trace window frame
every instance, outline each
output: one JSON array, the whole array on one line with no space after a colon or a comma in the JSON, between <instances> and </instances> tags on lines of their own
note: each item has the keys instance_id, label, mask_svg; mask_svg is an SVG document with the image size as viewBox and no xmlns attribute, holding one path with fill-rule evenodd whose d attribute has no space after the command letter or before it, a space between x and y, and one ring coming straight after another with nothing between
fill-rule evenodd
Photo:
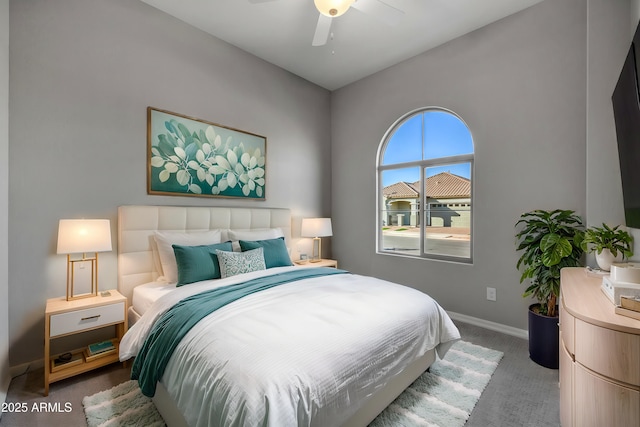
<instances>
[{"instance_id":1,"label":"window frame","mask_svg":"<svg viewBox=\"0 0 640 427\"><path fill-rule=\"evenodd\" d=\"M475 194L475 170L474 163L476 147L473 135L468 125L457 113L443 107L432 106L420 108L407 112L395 121L386 131L379 145L376 162L376 254L422 259L438 260L466 264L473 264L474 244L474 214L473 210ZM439 167L467 162L470 166L470 191L469 212L470 216L469 231L469 257L461 257L450 255L425 253L426 227L426 217L427 195L425 190L426 170L430 167ZM388 145L395 132L407 121L417 115L435 111L447 113L457 118L468 130L472 146L472 153L449 156L383 165L382 163ZM419 255L408 254L385 250L381 246L383 242L383 229L381 216L384 211L382 204L384 200L382 179L383 171L409 168L417 166L420 170L420 193L418 207L418 213L420 220Z\"/></svg>"}]
</instances>

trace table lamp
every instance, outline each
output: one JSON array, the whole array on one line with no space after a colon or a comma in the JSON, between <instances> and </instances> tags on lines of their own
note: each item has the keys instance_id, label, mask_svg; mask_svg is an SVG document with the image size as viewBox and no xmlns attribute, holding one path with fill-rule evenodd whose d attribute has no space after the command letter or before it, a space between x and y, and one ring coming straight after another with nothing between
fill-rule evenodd
<instances>
[{"instance_id":1,"label":"table lamp","mask_svg":"<svg viewBox=\"0 0 640 427\"><path fill-rule=\"evenodd\" d=\"M65 219L61 219L59 223L57 249L57 254L67 254L67 300L96 296L98 292L98 252L112 251L111 233L109 220L101 219L83 220ZM77 295L74 292L74 287L75 265L78 263L84 263L89 261L91 265L91 292ZM72 255L78 255L81 254L81 259L79 256L72 260ZM87 253L94 253L93 257L87 257Z\"/></svg>"},{"instance_id":2,"label":"table lamp","mask_svg":"<svg viewBox=\"0 0 640 427\"><path fill-rule=\"evenodd\" d=\"M332 236L332 227L330 218L303 218L301 228L301 237L313 237L313 243L312 256L309 262L317 262L321 261L321 237L325 237Z\"/></svg>"}]
</instances>

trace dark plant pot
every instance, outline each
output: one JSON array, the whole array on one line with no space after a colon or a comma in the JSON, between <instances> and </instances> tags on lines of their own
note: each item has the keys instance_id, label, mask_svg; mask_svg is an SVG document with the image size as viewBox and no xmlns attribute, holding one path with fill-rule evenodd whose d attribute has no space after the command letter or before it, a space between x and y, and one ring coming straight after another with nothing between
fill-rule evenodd
<instances>
[{"instance_id":1,"label":"dark plant pot","mask_svg":"<svg viewBox=\"0 0 640 427\"><path fill-rule=\"evenodd\" d=\"M559 365L559 336L558 317L552 317L544 316L533 311L533 308L540 304L534 304L529 307L528 321L529 331L529 348L530 358L536 363L544 367L552 369L558 369Z\"/></svg>"}]
</instances>

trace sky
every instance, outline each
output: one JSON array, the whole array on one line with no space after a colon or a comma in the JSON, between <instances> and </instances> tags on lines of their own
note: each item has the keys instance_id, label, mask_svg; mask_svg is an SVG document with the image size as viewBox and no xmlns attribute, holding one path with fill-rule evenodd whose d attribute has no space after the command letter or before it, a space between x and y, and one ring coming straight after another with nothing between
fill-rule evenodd
<instances>
[{"instance_id":1,"label":"sky","mask_svg":"<svg viewBox=\"0 0 640 427\"><path fill-rule=\"evenodd\" d=\"M473 143L470 131L464 123L455 115L442 111L430 111L412 116L400 124L390 138L384 154L382 164L386 165L428 159L434 159L456 155L473 153ZM383 171L383 187L400 181L415 182L420 179L420 169L415 167L396 170ZM428 168L426 177L447 171L470 179L471 171L469 162Z\"/></svg>"}]
</instances>

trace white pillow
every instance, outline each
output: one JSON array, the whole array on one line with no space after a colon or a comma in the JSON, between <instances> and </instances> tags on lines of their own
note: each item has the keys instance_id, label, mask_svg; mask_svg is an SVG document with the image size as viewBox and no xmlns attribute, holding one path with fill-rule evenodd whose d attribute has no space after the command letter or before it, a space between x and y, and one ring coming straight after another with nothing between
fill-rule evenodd
<instances>
[{"instance_id":1,"label":"white pillow","mask_svg":"<svg viewBox=\"0 0 640 427\"><path fill-rule=\"evenodd\" d=\"M163 275L162 265L161 262L157 243L155 237L153 235L149 237L151 249L152 249L152 255L154 267L159 276L162 277Z\"/></svg>"},{"instance_id":2,"label":"white pillow","mask_svg":"<svg viewBox=\"0 0 640 427\"><path fill-rule=\"evenodd\" d=\"M192 233L178 232L168 232L156 231L154 237L158 248L158 252L162 268L163 279L171 283L176 283L178 279L177 266L175 256L172 245L174 244L186 246L208 245L210 244L221 243L221 230L212 230L205 232L196 232Z\"/></svg>"},{"instance_id":3,"label":"white pillow","mask_svg":"<svg viewBox=\"0 0 640 427\"><path fill-rule=\"evenodd\" d=\"M232 247L234 252L240 252L239 240L252 241L273 239L285 236L281 228L272 228L270 229L242 230L234 230L230 229L226 231L228 239L232 241Z\"/></svg>"}]
</instances>

